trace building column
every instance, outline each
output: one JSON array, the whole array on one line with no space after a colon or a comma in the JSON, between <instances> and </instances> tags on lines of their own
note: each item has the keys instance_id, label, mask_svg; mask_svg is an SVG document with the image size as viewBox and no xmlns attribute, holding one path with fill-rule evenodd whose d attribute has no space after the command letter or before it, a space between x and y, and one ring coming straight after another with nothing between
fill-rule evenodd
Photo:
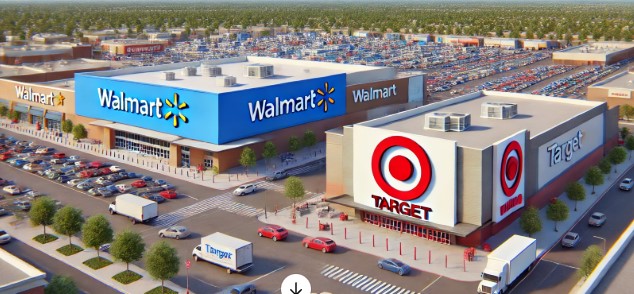
<instances>
[{"instance_id":1,"label":"building column","mask_svg":"<svg viewBox=\"0 0 634 294\"><path fill-rule=\"evenodd\" d=\"M114 130L109 128L103 127L102 130L102 142L103 146L107 149L113 149L115 146L115 139Z\"/></svg>"},{"instance_id":2,"label":"building column","mask_svg":"<svg viewBox=\"0 0 634 294\"><path fill-rule=\"evenodd\" d=\"M195 148L191 147L193 148L190 148L190 166L192 167L196 167L199 165L203 165L204 161L205 151L201 149Z\"/></svg>"},{"instance_id":3,"label":"building column","mask_svg":"<svg viewBox=\"0 0 634 294\"><path fill-rule=\"evenodd\" d=\"M181 151L181 147L182 146L171 143L170 146L169 160L169 164L170 166L179 167L181 166L182 155Z\"/></svg>"}]
</instances>

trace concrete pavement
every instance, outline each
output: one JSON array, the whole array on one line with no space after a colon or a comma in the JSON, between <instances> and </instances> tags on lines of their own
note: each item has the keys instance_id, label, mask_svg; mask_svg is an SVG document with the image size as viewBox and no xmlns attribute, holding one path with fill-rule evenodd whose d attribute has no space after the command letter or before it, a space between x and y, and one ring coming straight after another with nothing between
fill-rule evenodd
<instances>
[{"instance_id":1,"label":"concrete pavement","mask_svg":"<svg viewBox=\"0 0 634 294\"><path fill-rule=\"evenodd\" d=\"M16 220L14 216L0 218L0 227L4 228L11 236L36 249L85 273L91 277L123 293L137 294L146 292L156 287L161 285L160 280L155 280L143 269L131 263L129 269L143 276L141 279L127 285L124 285L111 278L116 274L126 270L126 263L119 262L115 262L113 257L107 253L100 253L101 256L114 262L114 263L98 270L94 270L83 264L84 261L96 257L96 253L94 249L86 248L79 238L73 237L72 242L85 250L70 256L65 256L58 252L57 249L68 244L68 237L53 233L60 238L55 241L45 244L41 244L32 238L43 233L41 226L34 227L30 226L28 219ZM169 281L165 281L165 286L180 293L186 293L187 290ZM51 227L46 231L51 232Z\"/></svg>"}]
</instances>

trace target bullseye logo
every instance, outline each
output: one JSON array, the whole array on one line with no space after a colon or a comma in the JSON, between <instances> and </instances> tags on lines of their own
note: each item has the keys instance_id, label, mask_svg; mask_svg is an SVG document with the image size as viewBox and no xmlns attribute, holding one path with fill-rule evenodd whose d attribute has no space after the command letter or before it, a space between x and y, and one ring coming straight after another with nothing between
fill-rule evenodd
<instances>
[{"instance_id":1,"label":"target bullseye logo","mask_svg":"<svg viewBox=\"0 0 634 294\"><path fill-rule=\"evenodd\" d=\"M508 197L514 196L518 188L522 178L523 162L523 152L520 144L516 141L512 141L506 147L503 154L500 169L500 180L503 193Z\"/></svg>"},{"instance_id":2,"label":"target bullseye logo","mask_svg":"<svg viewBox=\"0 0 634 294\"><path fill-rule=\"evenodd\" d=\"M414 141L408 138L400 136L392 136L381 141L376 147L372 156L372 173L375 180L379 187L386 193L392 197L405 201L409 201L417 198L424 194L429 187L432 176L432 170L431 163L427 154L423 148Z\"/></svg>"}]
</instances>

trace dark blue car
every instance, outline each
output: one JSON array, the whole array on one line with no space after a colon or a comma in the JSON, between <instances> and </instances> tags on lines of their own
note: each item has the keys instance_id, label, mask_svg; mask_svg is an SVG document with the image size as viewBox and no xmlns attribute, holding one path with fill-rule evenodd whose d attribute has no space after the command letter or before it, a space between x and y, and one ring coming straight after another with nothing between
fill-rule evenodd
<instances>
[{"instance_id":1,"label":"dark blue car","mask_svg":"<svg viewBox=\"0 0 634 294\"><path fill-rule=\"evenodd\" d=\"M388 258L386 259L382 259L378 261L378 267L381 269L389 270L390 271L398 274L402 276L408 274L411 270L409 266L396 259L392 258Z\"/></svg>"}]
</instances>

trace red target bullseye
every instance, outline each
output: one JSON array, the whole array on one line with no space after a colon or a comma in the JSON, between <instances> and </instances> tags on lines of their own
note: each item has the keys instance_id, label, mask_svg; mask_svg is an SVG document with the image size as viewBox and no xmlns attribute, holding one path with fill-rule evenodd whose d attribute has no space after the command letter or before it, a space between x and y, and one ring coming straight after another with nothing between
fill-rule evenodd
<instances>
[{"instance_id":1,"label":"red target bullseye","mask_svg":"<svg viewBox=\"0 0 634 294\"><path fill-rule=\"evenodd\" d=\"M383 191L392 197L405 201L413 200L423 195L428 188L431 182L432 172L431 163L427 154L423 148L411 139L399 136L393 136L383 140L378 144L373 153L371 163L373 176L376 182ZM420 169L420 178L418 183L411 190L403 191L395 188L388 183L383 173L382 162L383 157L389 148L396 147L407 149L415 155L419 163L416 167L407 157L398 155L390 159L388 163L388 171L393 178L400 181L404 181L408 180L413 176L415 167Z\"/></svg>"},{"instance_id":2,"label":"red target bullseye","mask_svg":"<svg viewBox=\"0 0 634 294\"><path fill-rule=\"evenodd\" d=\"M523 153L520 144L516 141L512 141L506 147L502 157L500 173L500 180L503 193L508 197L514 196L518 188L522 178L523 162Z\"/></svg>"}]
</instances>

